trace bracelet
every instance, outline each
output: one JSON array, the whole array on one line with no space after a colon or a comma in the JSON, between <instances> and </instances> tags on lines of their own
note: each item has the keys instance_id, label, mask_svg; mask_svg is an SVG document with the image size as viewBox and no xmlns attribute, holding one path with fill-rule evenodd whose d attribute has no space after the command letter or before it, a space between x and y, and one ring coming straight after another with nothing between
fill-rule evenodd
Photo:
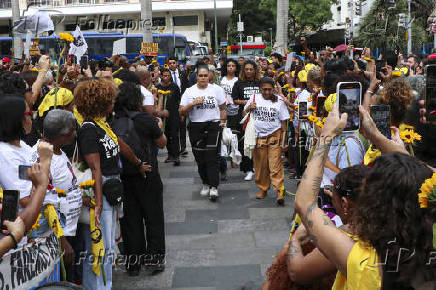
<instances>
[{"instance_id":1,"label":"bracelet","mask_svg":"<svg viewBox=\"0 0 436 290\"><path fill-rule=\"evenodd\" d=\"M139 170L143 162L141 162L143 161L139 159L139 161L136 165L137 169Z\"/></svg>"},{"instance_id":2,"label":"bracelet","mask_svg":"<svg viewBox=\"0 0 436 290\"><path fill-rule=\"evenodd\" d=\"M12 248L17 249L18 244L16 239L14 235L10 232L9 234L8 232L8 237L9 235L12 239L14 244L14 247Z\"/></svg>"},{"instance_id":3,"label":"bracelet","mask_svg":"<svg viewBox=\"0 0 436 290\"><path fill-rule=\"evenodd\" d=\"M368 89L366 92L367 93L371 94L372 95L376 94L372 91Z\"/></svg>"}]
</instances>

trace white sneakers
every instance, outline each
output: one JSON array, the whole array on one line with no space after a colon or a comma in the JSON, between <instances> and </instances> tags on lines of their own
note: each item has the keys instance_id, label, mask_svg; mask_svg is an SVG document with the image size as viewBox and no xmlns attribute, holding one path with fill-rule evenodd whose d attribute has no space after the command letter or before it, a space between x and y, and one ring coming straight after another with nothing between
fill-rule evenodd
<instances>
[{"instance_id":1,"label":"white sneakers","mask_svg":"<svg viewBox=\"0 0 436 290\"><path fill-rule=\"evenodd\" d=\"M216 201L218 197L218 191L216 187L209 187L209 185L203 185L203 186L200 192L200 195L204 197L209 196L209 197L212 201Z\"/></svg>"},{"instance_id":2,"label":"white sneakers","mask_svg":"<svg viewBox=\"0 0 436 290\"><path fill-rule=\"evenodd\" d=\"M209 185L203 185L203 186L200 192L200 195L205 197L209 195L210 188Z\"/></svg>"},{"instance_id":3,"label":"white sneakers","mask_svg":"<svg viewBox=\"0 0 436 290\"><path fill-rule=\"evenodd\" d=\"M255 172L249 171L244 179L246 181L251 181L253 179L254 173Z\"/></svg>"},{"instance_id":4,"label":"white sneakers","mask_svg":"<svg viewBox=\"0 0 436 290\"><path fill-rule=\"evenodd\" d=\"M211 187L210 190L210 197L211 201L215 201L218 197L218 191L216 187Z\"/></svg>"}]
</instances>

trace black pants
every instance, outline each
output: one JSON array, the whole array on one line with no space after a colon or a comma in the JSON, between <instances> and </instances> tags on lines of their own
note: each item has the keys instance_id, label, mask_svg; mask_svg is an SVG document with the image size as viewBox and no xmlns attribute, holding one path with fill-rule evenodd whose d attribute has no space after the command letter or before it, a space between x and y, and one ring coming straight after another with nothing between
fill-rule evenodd
<instances>
[{"instance_id":1,"label":"black pants","mask_svg":"<svg viewBox=\"0 0 436 290\"><path fill-rule=\"evenodd\" d=\"M187 128L186 123L186 117L184 120L180 122L180 129L179 127L180 135L180 144L181 152L185 150L186 148L186 132Z\"/></svg>"},{"instance_id":2,"label":"black pants","mask_svg":"<svg viewBox=\"0 0 436 290\"><path fill-rule=\"evenodd\" d=\"M233 133L237 134L238 140L238 149L242 155L242 159L240 165L240 171L245 172L243 173L249 172L253 172L254 168L253 167L253 163L252 159L247 156L244 155L244 139L245 131L242 130L242 124L238 124L231 128Z\"/></svg>"},{"instance_id":3,"label":"black pants","mask_svg":"<svg viewBox=\"0 0 436 290\"><path fill-rule=\"evenodd\" d=\"M83 235L82 233L85 229L85 225L78 222L75 236L67 236L66 238L72 247L75 254L74 263L71 265L65 263L66 277L67 281L74 283L82 282L83 262L81 258L83 253L86 251L86 247L85 240L82 239Z\"/></svg>"},{"instance_id":4,"label":"black pants","mask_svg":"<svg viewBox=\"0 0 436 290\"><path fill-rule=\"evenodd\" d=\"M295 173L297 177L301 177L306 167L306 164L309 153L305 148L306 140L307 137L305 132L301 129L301 134L298 140L293 142L292 147L292 148L294 155L294 167ZM300 155L301 152L301 157Z\"/></svg>"},{"instance_id":5,"label":"black pants","mask_svg":"<svg viewBox=\"0 0 436 290\"><path fill-rule=\"evenodd\" d=\"M124 212L124 216L121 220L120 224L125 248L125 252L128 258L127 263L129 270L140 267L141 263L151 265L165 262L165 238L164 223L163 200L163 185L159 173L152 173L147 175L146 179L140 176L121 176L125 191ZM144 233L144 225L146 230L146 237Z\"/></svg>"},{"instance_id":6,"label":"black pants","mask_svg":"<svg viewBox=\"0 0 436 290\"><path fill-rule=\"evenodd\" d=\"M180 142L179 138L180 132L180 119L178 118L168 118L166 121L165 134L167 138L167 144L168 156L171 157L178 158L180 153Z\"/></svg>"},{"instance_id":7,"label":"black pants","mask_svg":"<svg viewBox=\"0 0 436 290\"><path fill-rule=\"evenodd\" d=\"M212 187L217 187L219 184L219 176L218 163L219 151L221 140L221 128L217 122L190 122L188 127L190 140L194 156L198 167L198 171L204 185L208 185Z\"/></svg>"}]
</instances>

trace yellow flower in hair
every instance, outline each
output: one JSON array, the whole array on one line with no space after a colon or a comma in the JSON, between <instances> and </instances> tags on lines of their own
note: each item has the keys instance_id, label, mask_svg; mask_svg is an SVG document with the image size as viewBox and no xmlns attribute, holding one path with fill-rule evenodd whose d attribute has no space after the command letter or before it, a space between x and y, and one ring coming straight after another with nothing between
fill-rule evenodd
<instances>
[{"instance_id":1,"label":"yellow flower in hair","mask_svg":"<svg viewBox=\"0 0 436 290\"><path fill-rule=\"evenodd\" d=\"M336 101L336 93L332 94L330 94L326 100L324 104L324 106L327 112L331 112L333 108L333 105Z\"/></svg>"},{"instance_id":2,"label":"yellow flower in hair","mask_svg":"<svg viewBox=\"0 0 436 290\"><path fill-rule=\"evenodd\" d=\"M420 193L418 193L418 199L420 206L420 208L428 208L429 200L429 195L430 197L430 203L432 203L436 202L435 198L436 196L436 173L434 173L431 178L425 180L420 189Z\"/></svg>"},{"instance_id":3,"label":"yellow flower in hair","mask_svg":"<svg viewBox=\"0 0 436 290\"><path fill-rule=\"evenodd\" d=\"M74 41L74 37L71 34L67 33L60 33L59 38L60 36L60 40L65 40L65 41L70 43Z\"/></svg>"}]
</instances>

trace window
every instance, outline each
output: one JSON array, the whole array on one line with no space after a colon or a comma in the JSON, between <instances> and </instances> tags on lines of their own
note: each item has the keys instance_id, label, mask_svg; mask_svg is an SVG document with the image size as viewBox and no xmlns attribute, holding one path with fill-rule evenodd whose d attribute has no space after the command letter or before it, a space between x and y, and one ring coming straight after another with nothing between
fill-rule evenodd
<instances>
[{"instance_id":1,"label":"window","mask_svg":"<svg viewBox=\"0 0 436 290\"><path fill-rule=\"evenodd\" d=\"M142 38L140 37L127 37L126 40L126 53L129 54L137 54L140 52L141 48Z\"/></svg>"},{"instance_id":2,"label":"window","mask_svg":"<svg viewBox=\"0 0 436 290\"><path fill-rule=\"evenodd\" d=\"M95 4L96 0L66 0L66 4L68 5L68 4L72 5L79 4Z\"/></svg>"},{"instance_id":3,"label":"window","mask_svg":"<svg viewBox=\"0 0 436 290\"><path fill-rule=\"evenodd\" d=\"M104 0L105 4L107 2L125 2L129 0Z\"/></svg>"},{"instance_id":4,"label":"window","mask_svg":"<svg viewBox=\"0 0 436 290\"><path fill-rule=\"evenodd\" d=\"M0 4L0 9L5 8L11 8L11 0L3 0L5 1L1 1Z\"/></svg>"},{"instance_id":5,"label":"window","mask_svg":"<svg viewBox=\"0 0 436 290\"><path fill-rule=\"evenodd\" d=\"M153 27L162 26L166 26L166 21L165 17L157 17L152 19L152 25Z\"/></svg>"},{"instance_id":6,"label":"window","mask_svg":"<svg viewBox=\"0 0 436 290\"><path fill-rule=\"evenodd\" d=\"M198 24L198 17L197 15L193 15L191 16L174 16L173 19L174 22L174 26L197 26Z\"/></svg>"}]
</instances>

